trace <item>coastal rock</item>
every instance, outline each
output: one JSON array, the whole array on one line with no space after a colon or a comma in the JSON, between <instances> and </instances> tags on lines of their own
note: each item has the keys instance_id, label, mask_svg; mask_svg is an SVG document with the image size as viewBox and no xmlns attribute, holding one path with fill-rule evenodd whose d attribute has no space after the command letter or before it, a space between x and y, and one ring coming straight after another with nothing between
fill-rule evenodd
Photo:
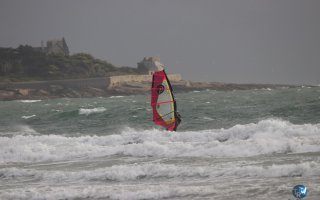
<instances>
[{"instance_id":1,"label":"coastal rock","mask_svg":"<svg viewBox=\"0 0 320 200\"><path fill-rule=\"evenodd\" d=\"M64 87L60 85L50 85L50 88L52 92L56 92L64 89Z\"/></svg>"},{"instance_id":2,"label":"coastal rock","mask_svg":"<svg viewBox=\"0 0 320 200\"><path fill-rule=\"evenodd\" d=\"M0 90L0 99L4 99L11 98L14 96L15 96L16 92L12 91Z\"/></svg>"},{"instance_id":3,"label":"coastal rock","mask_svg":"<svg viewBox=\"0 0 320 200\"><path fill-rule=\"evenodd\" d=\"M42 89L40 89L39 91L38 89L38 94L43 95L49 95L50 93L49 92Z\"/></svg>"},{"instance_id":4,"label":"coastal rock","mask_svg":"<svg viewBox=\"0 0 320 200\"><path fill-rule=\"evenodd\" d=\"M29 89L18 89L18 93L22 95L23 96L28 96L29 94Z\"/></svg>"},{"instance_id":5,"label":"coastal rock","mask_svg":"<svg viewBox=\"0 0 320 200\"><path fill-rule=\"evenodd\" d=\"M73 98L86 97L105 97L115 95L124 95L145 94L150 92L151 79L142 79L138 81L134 79L136 81L121 82L120 80L119 84L115 84L111 87L108 88L104 78L94 78L90 79L65 80L41 82L37 81L33 82L15 83L0 83L0 100L30 99L43 99L67 97ZM178 77L173 76L168 78L174 80L171 83L175 92L185 92L195 90L205 90L205 89L226 91L271 88L271 89L279 87L294 87L296 86L264 84L236 84L230 83L208 82L195 82L182 80ZM149 77L151 75L144 75ZM52 83L54 84L47 84Z\"/></svg>"}]
</instances>

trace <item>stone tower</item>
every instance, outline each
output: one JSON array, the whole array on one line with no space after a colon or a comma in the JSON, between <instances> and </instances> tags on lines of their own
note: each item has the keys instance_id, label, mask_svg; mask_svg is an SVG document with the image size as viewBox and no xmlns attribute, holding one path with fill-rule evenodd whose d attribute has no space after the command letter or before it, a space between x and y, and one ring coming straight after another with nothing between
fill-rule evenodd
<instances>
[{"instance_id":1,"label":"stone tower","mask_svg":"<svg viewBox=\"0 0 320 200\"><path fill-rule=\"evenodd\" d=\"M141 72L148 74L153 74L154 72L163 70L164 66L164 65L160 63L160 58L158 57L144 57L144 58L141 62L137 63L138 70Z\"/></svg>"},{"instance_id":2,"label":"stone tower","mask_svg":"<svg viewBox=\"0 0 320 200\"><path fill-rule=\"evenodd\" d=\"M58 54L69 55L69 49L64 38L61 39L52 40L48 40L47 42L46 53L51 54Z\"/></svg>"}]
</instances>

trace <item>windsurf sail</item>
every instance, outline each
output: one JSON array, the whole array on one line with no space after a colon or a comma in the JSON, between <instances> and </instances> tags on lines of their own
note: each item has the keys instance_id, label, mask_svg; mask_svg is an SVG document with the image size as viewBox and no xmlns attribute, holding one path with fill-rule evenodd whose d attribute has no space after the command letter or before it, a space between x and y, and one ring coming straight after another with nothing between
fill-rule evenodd
<instances>
[{"instance_id":1,"label":"windsurf sail","mask_svg":"<svg viewBox=\"0 0 320 200\"><path fill-rule=\"evenodd\" d=\"M153 119L154 123L165 128L170 131L176 131L177 127L181 121L180 116L177 112L177 108L173 93L171 92L173 91L169 80L164 70L162 70L153 73L151 92L151 105L153 112Z\"/></svg>"}]
</instances>

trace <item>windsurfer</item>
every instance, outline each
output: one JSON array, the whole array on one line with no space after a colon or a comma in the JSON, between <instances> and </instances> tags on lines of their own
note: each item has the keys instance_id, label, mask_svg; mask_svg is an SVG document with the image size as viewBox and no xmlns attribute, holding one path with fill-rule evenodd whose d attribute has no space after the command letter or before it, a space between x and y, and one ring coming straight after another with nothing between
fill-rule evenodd
<instances>
[{"instance_id":1,"label":"windsurfer","mask_svg":"<svg viewBox=\"0 0 320 200\"><path fill-rule=\"evenodd\" d=\"M177 127L181 121L181 117L177 110L176 102L174 98L173 91L169 80L164 70L153 72L151 90L151 106L153 110L153 120L156 124L165 128L169 131L176 131Z\"/></svg>"},{"instance_id":2,"label":"windsurfer","mask_svg":"<svg viewBox=\"0 0 320 200\"><path fill-rule=\"evenodd\" d=\"M176 118L176 124L174 130L175 132L177 128L178 127L182 120L181 121L181 116L177 111L175 112Z\"/></svg>"}]
</instances>

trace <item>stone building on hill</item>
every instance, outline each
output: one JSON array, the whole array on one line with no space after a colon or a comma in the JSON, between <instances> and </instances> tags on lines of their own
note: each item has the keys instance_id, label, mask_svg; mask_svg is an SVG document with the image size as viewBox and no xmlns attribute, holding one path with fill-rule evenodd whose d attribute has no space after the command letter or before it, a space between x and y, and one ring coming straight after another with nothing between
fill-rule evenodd
<instances>
[{"instance_id":1,"label":"stone building on hill","mask_svg":"<svg viewBox=\"0 0 320 200\"><path fill-rule=\"evenodd\" d=\"M164 66L164 65L160 63L160 58L158 57L144 57L142 61L138 63L137 64L138 70L140 71L148 74L151 75L156 71L158 71L163 70Z\"/></svg>"},{"instance_id":2,"label":"stone building on hill","mask_svg":"<svg viewBox=\"0 0 320 200\"><path fill-rule=\"evenodd\" d=\"M48 40L46 44L46 53L51 54L58 54L69 55L69 49L64 38L64 36L62 39Z\"/></svg>"},{"instance_id":3,"label":"stone building on hill","mask_svg":"<svg viewBox=\"0 0 320 200\"><path fill-rule=\"evenodd\" d=\"M164 65L160 63L160 58L158 57L144 57L142 61L138 63L137 64L138 70L144 74L142 75L129 75L113 76L107 77L108 89L120 87L124 85L131 85L131 87L135 87L138 86L134 84L140 83L151 82L152 80L152 74L157 71L163 70L164 69ZM182 77L181 74L167 74L168 77L171 82L177 82L182 81ZM148 85L148 89L150 87L149 83Z\"/></svg>"},{"instance_id":4,"label":"stone building on hill","mask_svg":"<svg viewBox=\"0 0 320 200\"><path fill-rule=\"evenodd\" d=\"M32 47L36 50L43 52L47 54L54 54L69 55L69 49L67 44L64 38L64 37L60 39L57 39L49 40L46 42L46 46L44 46L44 42L42 40L41 45L41 47Z\"/></svg>"}]
</instances>

